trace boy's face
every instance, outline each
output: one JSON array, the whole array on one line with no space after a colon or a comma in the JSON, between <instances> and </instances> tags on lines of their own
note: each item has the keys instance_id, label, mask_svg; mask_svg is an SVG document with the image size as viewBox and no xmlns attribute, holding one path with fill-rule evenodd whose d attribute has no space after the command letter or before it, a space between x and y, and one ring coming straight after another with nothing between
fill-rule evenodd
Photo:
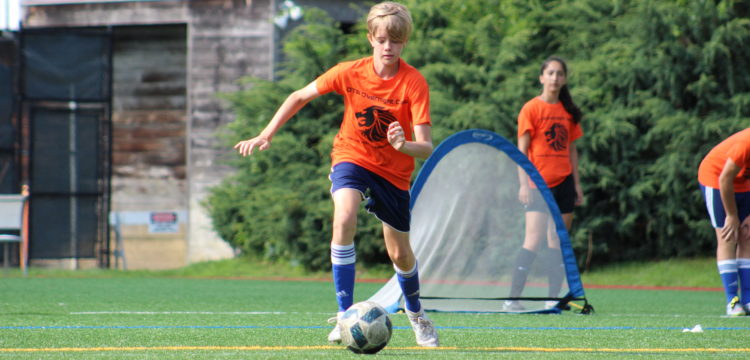
<instances>
[{"instance_id":1,"label":"boy's face","mask_svg":"<svg viewBox=\"0 0 750 360\"><path fill-rule=\"evenodd\" d=\"M405 45L405 42L398 42L391 40L384 26L377 29L374 34L368 34L368 38L373 48L373 56L384 65L389 66L398 64L401 53Z\"/></svg>"}]
</instances>

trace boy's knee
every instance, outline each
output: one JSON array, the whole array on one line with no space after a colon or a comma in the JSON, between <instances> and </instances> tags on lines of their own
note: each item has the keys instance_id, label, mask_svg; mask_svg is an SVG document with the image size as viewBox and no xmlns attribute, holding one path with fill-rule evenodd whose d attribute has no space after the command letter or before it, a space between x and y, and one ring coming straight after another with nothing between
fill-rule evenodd
<instances>
[{"instance_id":1,"label":"boy's knee","mask_svg":"<svg viewBox=\"0 0 750 360\"><path fill-rule=\"evenodd\" d=\"M397 250L388 253L391 259L391 260L396 267L400 270L404 272L409 271L414 267L415 262L415 258L413 254L409 251L401 251L397 249Z\"/></svg>"},{"instance_id":2,"label":"boy's knee","mask_svg":"<svg viewBox=\"0 0 750 360\"><path fill-rule=\"evenodd\" d=\"M357 218L356 213L344 213L340 214L335 214L333 221L333 231L351 231L352 229L356 229L357 223Z\"/></svg>"}]
</instances>

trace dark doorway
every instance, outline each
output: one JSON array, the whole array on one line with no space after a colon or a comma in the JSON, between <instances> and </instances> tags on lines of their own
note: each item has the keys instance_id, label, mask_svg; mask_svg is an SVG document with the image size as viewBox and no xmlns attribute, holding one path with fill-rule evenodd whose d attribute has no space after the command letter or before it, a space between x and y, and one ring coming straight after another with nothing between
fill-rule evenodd
<instances>
[{"instance_id":1,"label":"dark doorway","mask_svg":"<svg viewBox=\"0 0 750 360\"><path fill-rule=\"evenodd\" d=\"M65 29L24 29L20 36L20 63L21 67L20 86L22 119L29 124L29 184L31 189L30 240L30 259L68 259L97 258L100 267L109 267L109 238L108 219L110 194L112 33L106 28Z\"/></svg>"}]
</instances>

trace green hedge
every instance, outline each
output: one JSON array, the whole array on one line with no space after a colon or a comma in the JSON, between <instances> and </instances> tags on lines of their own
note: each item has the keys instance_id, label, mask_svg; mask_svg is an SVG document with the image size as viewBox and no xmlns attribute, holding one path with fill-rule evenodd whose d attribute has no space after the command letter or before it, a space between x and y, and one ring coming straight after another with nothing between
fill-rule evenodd
<instances>
[{"instance_id":1,"label":"green hedge","mask_svg":"<svg viewBox=\"0 0 750 360\"><path fill-rule=\"evenodd\" d=\"M516 117L523 103L541 91L537 76L542 61L551 54L567 59L572 96L584 110L584 137L577 141L586 205L577 209L572 239L582 265L590 249L593 263L712 254L715 242L695 180L698 163L709 149L730 134L750 125L750 6L740 1L608 1L592 0L546 1L433 0L404 2L411 9L416 28L403 57L423 73L431 87L434 144L458 131L470 128L492 129L515 142ZM286 259L312 270L327 269L332 209L329 190L330 148L342 116L343 106L339 95L327 95L310 103L278 133L269 151L232 162L238 172L213 191L207 202L217 232L237 249L271 259ZM285 61L274 83L255 79L251 90L226 95L238 117L225 131L228 146L259 133L288 94L301 87L338 62L370 54L363 25L358 23L353 34L346 34L320 10L305 9L305 24L293 30L284 42ZM365 264L387 262L378 221L362 213L357 240L358 258Z\"/></svg>"}]
</instances>

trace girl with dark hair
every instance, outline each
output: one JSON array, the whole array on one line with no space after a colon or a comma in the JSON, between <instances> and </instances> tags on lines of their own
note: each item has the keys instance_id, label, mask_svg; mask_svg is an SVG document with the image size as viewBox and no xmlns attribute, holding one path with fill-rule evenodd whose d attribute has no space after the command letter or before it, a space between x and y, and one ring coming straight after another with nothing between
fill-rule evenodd
<instances>
[{"instance_id":1,"label":"girl with dark hair","mask_svg":"<svg viewBox=\"0 0 750 360\"><path fill-rule=\"evenodd\" d=\"M583 193L580 184L578 169L578 154L575 142L583 134L580 125L582 113L579 107L574 103L567 85L567 64L559 57L550 57L542 63L539 80L543 87L542 94L525 103L518 117L518 148L536 167L550 189L556 201L567 229L572 225L574 207L583 203ZM533 185L523 170L519 170L519 200L526 206L526 230L523 246L518 254L512 279L510 298L519 298L523 292L528 274L545 238L547 242L546 251L542 251L543 263L547 268L549 276L549 298L558 298L565 272L562 260L559 241L554 231L554 222L548 217L544 200L540 197L531 195L530 189ZM504 308L509 311L519 311L524 309L517 300L505 301ZM547 307L555 306L558 301L549 301Z\"/></svg>"}]
</instances>

